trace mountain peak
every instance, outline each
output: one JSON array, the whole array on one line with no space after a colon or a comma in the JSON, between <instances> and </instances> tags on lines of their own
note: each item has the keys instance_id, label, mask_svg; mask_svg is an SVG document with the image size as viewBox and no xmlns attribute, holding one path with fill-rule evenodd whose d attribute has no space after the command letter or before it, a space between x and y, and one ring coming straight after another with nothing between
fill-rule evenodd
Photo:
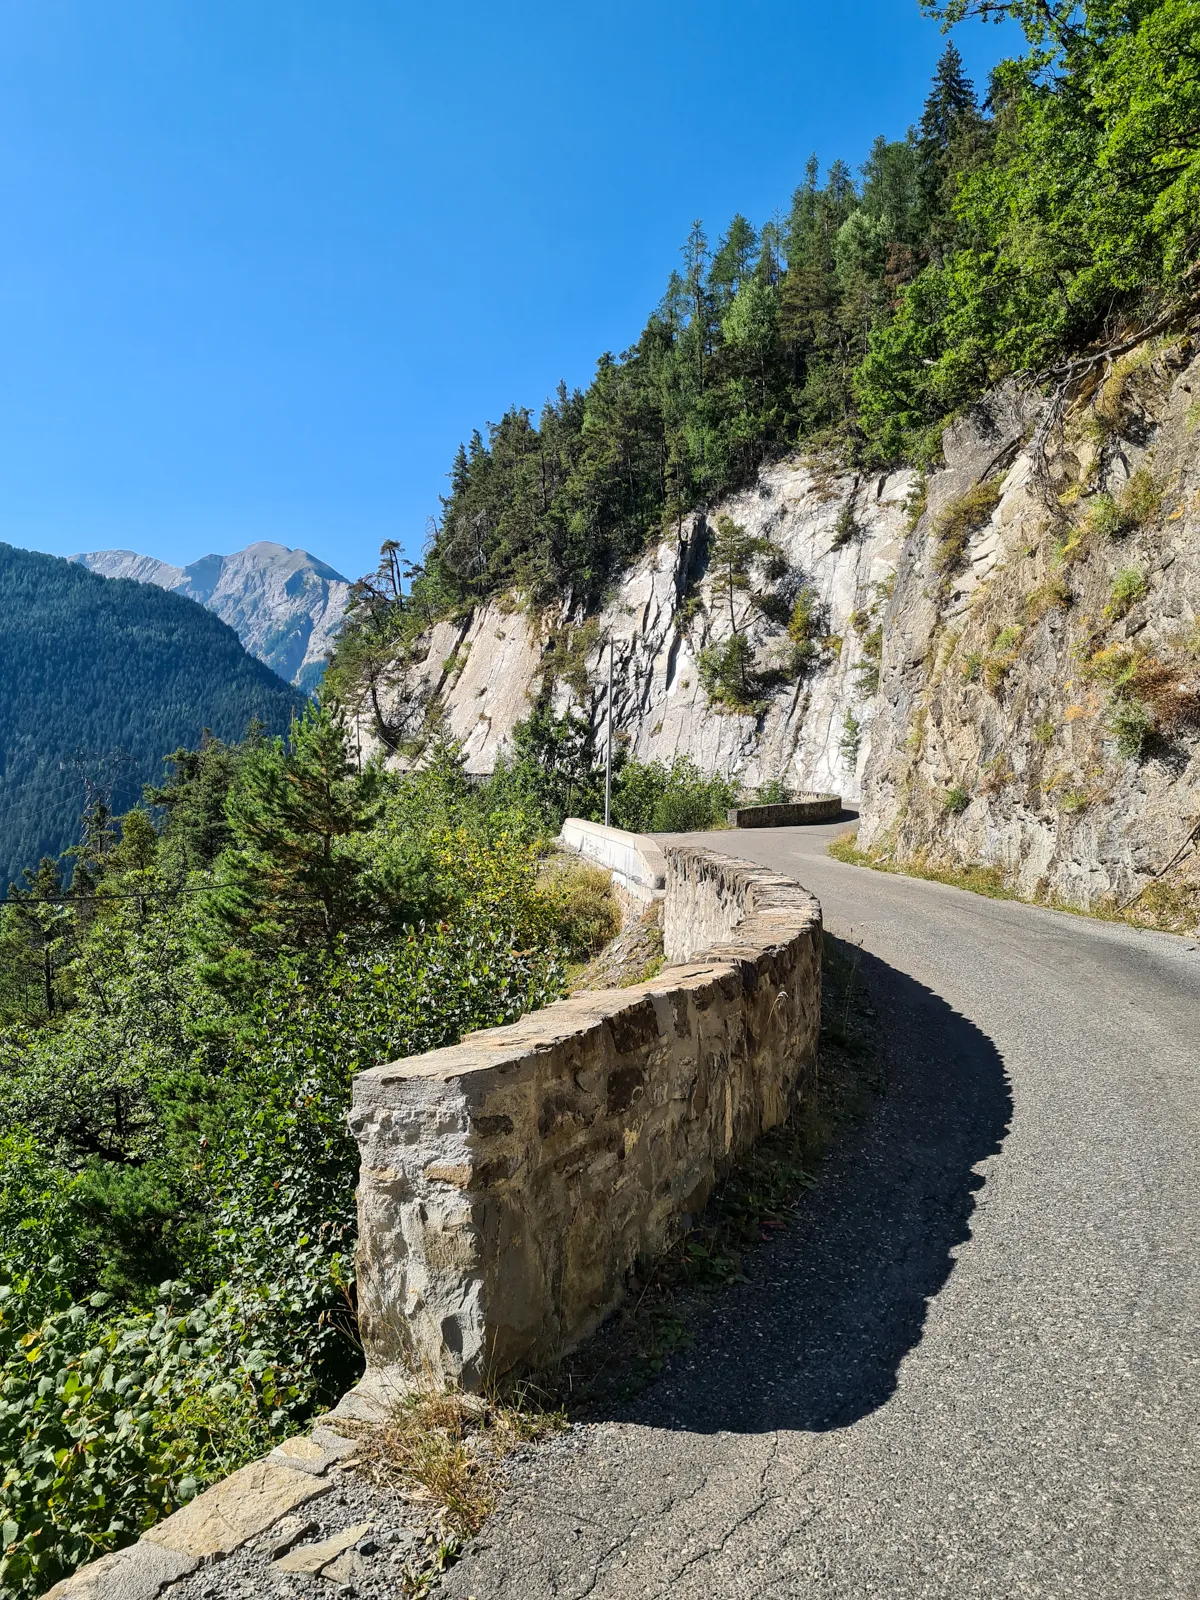
<instances>
[{"instance_id":1,"label":"mountain peak","mask_svg":"<svg viewBox=\"0 0 1200 1600\"><path fill-rule=\"evenodd\" d=\"M322 678L326 657L340 626L351 585L339 572L302 550L264 539L230 555L207 554L183 568L123 549L75 555L69 559L104 577L129 578L183 594L209 609L235 629L247 649L287 681L311 692Z\"/></svg>"}]
</instances>

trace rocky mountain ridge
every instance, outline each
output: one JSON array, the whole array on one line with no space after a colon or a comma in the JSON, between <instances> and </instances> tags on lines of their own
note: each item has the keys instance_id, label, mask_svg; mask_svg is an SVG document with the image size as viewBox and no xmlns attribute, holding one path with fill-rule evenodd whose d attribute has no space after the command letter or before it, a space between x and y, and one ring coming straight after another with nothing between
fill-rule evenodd
<instances>
[{"instance_id":1,"label":"rocky mountain ridge","mask_svg":"<svg viewBox=\"0 0 1200 1600\"><path fill-rule=\"evenodd\" d=\"M260 541L228 556L210 554L184 568L123 550L79 554L69 558L101 576L126 578L150 583L197 601L234 628L246 649L293 685L311 692L320 681L327 656L341 623L349 596L350 584L340 573L302 550L292 550L275 542Z\"/></svg>"}]
</instances>

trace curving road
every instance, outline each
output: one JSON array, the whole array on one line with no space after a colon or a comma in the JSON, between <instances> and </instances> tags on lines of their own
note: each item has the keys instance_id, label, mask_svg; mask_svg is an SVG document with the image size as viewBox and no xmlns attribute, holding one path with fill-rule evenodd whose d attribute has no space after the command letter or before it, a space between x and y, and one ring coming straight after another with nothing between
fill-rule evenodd
<instances>
[{"instance_id":1,"label":"curving road","mask_svg":"<svg viewBox=\"0 0 1200 1600\"><path fill-rule=\"evenodd\" d=\"M630 1409L536 1451L517 1468L500 1511L438 1592L462 1600L786 1600L998 1600L1012 1596L1130 1600L1200 1596L1200 955L1195 942L1130 930L838 864L824 854L832 827L698 836L701 841L789 872L820 896L830 931L856 941L889 1037L888 1088L870 1115L839 1147L800 1222L773 1245L754 1281L723 1296L699 1338Z\"/></svg>"}]
</instances>

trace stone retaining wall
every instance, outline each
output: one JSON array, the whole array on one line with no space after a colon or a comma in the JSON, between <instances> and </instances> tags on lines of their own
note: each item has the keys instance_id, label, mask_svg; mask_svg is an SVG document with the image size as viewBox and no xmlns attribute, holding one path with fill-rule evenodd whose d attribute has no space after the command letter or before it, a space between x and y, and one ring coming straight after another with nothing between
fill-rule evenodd
<instances>
[{"instance_id":1,"label":"stone retaining wall","mask_svg":"<svg viewBox=\"0 0 1200 1600\"><path fill-rule=\"evenodd\" d=\"M638 1258L659 1255L706 1201L714 1182L761 1133L782 1120L812 1083L819 1025L821 915L817 901L789 878L697 848L666 847L666 952L677 964L634 988L585 994L546 1008L511 1026L476 1033L457 1046L363 1072L355 1080L350 1121L362 1155L359 1195L359 1306L370 1390L433 1381L477 1389L496 1373L549 1361L592 1331L620 1299L629 1269Z\"/></svg>"},{"instance_id":2,"label":"stone retaining wall","mask_svg":"<svg viewBox=\"0 0 1200 1600\"><path fill-rule=\"evenodd\" d=\"M803 825L835 820L842 814L842 800L840 796L832 794L809 795L792 802L757 805L732 809L728 813L727 819L730 828L773 827Z\"/></svg>"}]
</instances>

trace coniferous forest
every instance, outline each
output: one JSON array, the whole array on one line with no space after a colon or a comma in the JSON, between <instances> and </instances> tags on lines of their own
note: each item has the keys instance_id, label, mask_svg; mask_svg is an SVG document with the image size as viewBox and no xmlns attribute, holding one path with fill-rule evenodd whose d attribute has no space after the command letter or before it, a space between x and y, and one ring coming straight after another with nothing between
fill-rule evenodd
<instances>
[{"instance_id":1,"label":"coniferous forest","mask_svg":"<svg viewBox=\"0 0 1200 1600\"><path fill-rule=\"evenodd\" d=\"M468 783L456 749L433 733L419 772L391 772L353 749L338 704L430 621L515 587L536 604L594 606L614 574L682 516L750 478L765 458L802 448L863 467L936 463L945 422L1006 376L1050 386L1072 353L1170 323L1200 292L1200 0L949 0L932 15L1015 17L1026 33L1025 53L973 86L950 45L906 138L877 141L861 168L808 164L786 213L758 223L737 216L713 238L697 222L645 328L624 353L603 355L586 391L560 390L537 417L519 405L462 447L422 566L406 573L393 544L357 594L319 705L305 703L244 652L225 625L180 597L0 546L0 793L13 892L0 918L0 1589L30 1600L81 1563L130 1542L157 1519L305 1422L357 1375L353 1255L356 1152L345 1119L353 1073L518 1016L563 994L569 972L615 932L613 897L602 874L554 864L546 847L566 811L587 816L603 804L603 775L591 726L537 705L490 782ZM726 787L688 768L628 763L614 775L613 820L635 830L705 827L731 799ZM86 788L75 755L109 761Z\"/></svg>"},{"instance_id":2,"label":"coniferous forest","mask_svg":"<svg viewBox=\"0 0 1200 1600\"><path fill-rule=\"evenodd\" d=\"M104 793L119 812L139 798L144 784L161 778L164 753L197 743L205 727L223 739L239 739L256 719L268 733L283 732L304 698L244 650L233 631L195 603L146 584L100 578L65 560L0 545L0 836L0 885L20 880L23 869L78 843L80 815L88 788Z\"/></svg>"}]
</instances>

